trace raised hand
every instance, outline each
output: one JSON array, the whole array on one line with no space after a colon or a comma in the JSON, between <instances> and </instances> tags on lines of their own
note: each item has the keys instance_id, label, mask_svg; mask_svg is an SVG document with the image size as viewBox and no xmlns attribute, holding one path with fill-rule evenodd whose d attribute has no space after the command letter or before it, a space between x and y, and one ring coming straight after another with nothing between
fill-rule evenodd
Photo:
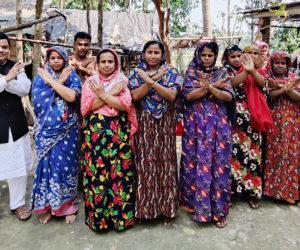
<instances>
[{"instance_id":1,"label":"raised hand","mask_svg":"<svg viewBox=\"0 0 300 250\"><path fill-rule=\"evenodd\" d=\"M153 80L148 74L148 73L141 69L136 69L137 73L142 79L145 83L152 83L153 81Z\"/></svg>"},{"instance_id":2,"label":"raised hand","mask_svg":"<svg viewBox=\"0 0 300 250\"><path fill-rule=\"evenodd\" d=\"M151 78L155 81L156 81L160 79L165 75L170 67L169 65L164 65L166 66L161 66L157 74L156 74Z\"/></svg>"},{"instance_id":3,"label":"raised hand","mask_svg":"<svg viewBox=\"0 0 300 250\"><path fill-rule=\"evenodd\" d=\"M124 81L119 83L118 83L109 91L111 95L115 96L119 94L127 85L128 84Z\"/></svg>"},{"instance_id":4,"label":"raised hand","mask_svg":"<svg viewBox=\"0 0 300 250\"><path fill-rule=\"evenodd\" d=\"M103 85L98 83L96 80L91 80L89 83L90 88L95 94L98 98L103 99L105 95L106 95L105 90Z\"/></svg>"},{"instance_id":5,"label":"raised hand","mask_svg":"<svg viewBox=\"0 0 300 250\"><path fill-rule=\"evenodd\" d=\"M258 58L254 63L255 68L257 69L262 68L265 64L267 60L267 57L263 55L259 56Z\"/></svg>"},{"instance_id":6,"label":"raised hand","mask_svg":"<svg viewBox=\"0 0 300 250\"><path fill-rule=\"evenodd\" d=\"M279 84L279 82L278 82L274 79L273 78L269 78L268 80L268 84L270 89L277 89L283 86L281 85L283 84Z\"/></svg>"},{"instance_id":7,"label":"raised hand","mask_svg":"<svg viewBox=\"0 0 300 250\"><path fill-rule=\"evenodd\" d=\"M24 67L25 64L20 61L18 62L13 66L5 77L6 81L8 82L16 78L19 73L23 71Z\"/></svg>"},{"instance_id":8,"label":"raised hand","mask_svg":"<svg viewBox=\"0 0 300 250\"><path fill-rule=\"evenodd\" d=\"M62 84L64 84L66 82L72 71L72 67L70 66L66 67L65 67L62 72L59 78L59 82Z\"/></svg>"},{"instance_id":9,"label":"raised hand","mask_svg":"<svg viewBox=\"0 0 300 250\"><path fill-rule=\"evenodd\" d=\"M45 69L41 68L38 68L37 70L39 75L41 76L44 81L50 85L53 80L54 80L50 73Z\"/></svg>"},{"instance_id":10,"label":"raised hand","mask_svg":"<svg viewBox=\"0 0 300 250\"><path fill-rule=\"evenodd\" d=\"M241 59L242 66L243 66L246 71L250 72L254 70L255 69L253 60L251 56L251 55L246 54L242 54Z\"/></svg>"},{"instance_id":11,"label":"raised hand","mask_svg":"<svg viewBox=\"0 0 300 250\"><path fill-rule=\"evenodd\" d=\"M226 84L226 80L224 79L220 79L222 80L219 80L211 84L216 88L223 89L224 88Z\"/></svg>"}]
</instances>

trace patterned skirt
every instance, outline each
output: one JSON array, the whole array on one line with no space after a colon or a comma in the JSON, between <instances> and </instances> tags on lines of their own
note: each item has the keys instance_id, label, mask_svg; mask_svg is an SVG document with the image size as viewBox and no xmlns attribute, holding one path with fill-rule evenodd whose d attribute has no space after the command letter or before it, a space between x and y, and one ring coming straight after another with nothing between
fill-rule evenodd
<instances>
[{"instance_id":1,"label":"patterned skirt","mask_svg":"<svg viewBox=\"0 0 300 250\"><path fill-rule=\"evenodd\" d=\"M178 207L178 200L176 146L176 138L175 131L176 123L174 111L169 111L166 113L159 119L154 118L150 114L143 110L139 109L138 114L139 129L135 136L135 160L137 175L136 208L136 212L135 217L143 219L152 219L159 216L163 216L171 218L175 217L176 211Z\"/></svg>"},{"instance_id":2,"label":"patterned skirt","mask_svg":"<svg viewBox=\"0 0 300 250\"><path fill-rule=\"evenodd\" d=\"M86 116L83 122L83 130L84 138L82 146L83 159L81 161L81 166L83 170L83 181L85 205L85 222L88 227L96 231L114 229L119 231L124 229L129 226L134 224L134 169L131 158L131 149L129 140L130 128L126 113L121 113L117 117L108 117L101 114L90 114Z\"/></svg>"}]
</instances>

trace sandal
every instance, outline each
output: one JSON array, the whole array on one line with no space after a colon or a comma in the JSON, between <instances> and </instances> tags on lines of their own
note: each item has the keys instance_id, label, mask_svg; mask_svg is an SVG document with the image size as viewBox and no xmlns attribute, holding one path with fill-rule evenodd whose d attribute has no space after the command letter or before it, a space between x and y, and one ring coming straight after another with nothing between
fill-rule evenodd
<instances>
[{"instance_id":1,"label":"sandal","mask_svg":"<svg viewBox=\"0 0 300 250\"><path fill-rule=\"evenodd\" d=\"M256 210L260 207L260 200L255 198L253 198L249 200L248 201L249 206L253 209Z\"/></svg>"},{"instance_id":2,"label":"sandal","mask_svg":"<svg viewBox=\"0 0 300 250\"><path fill-rule=\"evenodd\" d=\"M216 227L221 228L222 228L226 227L227 223L227 218L223 218L223 219L220 220L222 221L217 221L216 223Z\"/></svg>"},{"instance_id":3,"label":"sandal","mask_svg":"<svg viewBox=\"0 0 300 250\"><path fill-rule=\"evenodd\" d=\"M296 202L294 199L290 198L287 198L284 200L290 204L294 205Z\"/></svg>"},{"instance_id":4,"label":"sandal","mask_svg":"<svg viewBox=\"0 0 300 250\"><path fill-rule=\"evenodd\" d=\"M31 217L32 213L30 209L24 205L19 207L16 209L10 211L14 214L15 214L18 219L22 221L26 221L27 220Z\"/></svg>"}]
</instances>

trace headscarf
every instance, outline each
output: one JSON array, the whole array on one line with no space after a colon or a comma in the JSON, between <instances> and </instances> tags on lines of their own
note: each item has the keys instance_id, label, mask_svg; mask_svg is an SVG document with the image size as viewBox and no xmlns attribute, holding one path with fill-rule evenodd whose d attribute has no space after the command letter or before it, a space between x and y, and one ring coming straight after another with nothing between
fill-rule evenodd
<instances>
[{"instance_id":1,"label":"headscarf","mask_svg":"<svg viewBox=\"0 0 300 250\"><path fill-rule=\"evenodd\" d=\"M252 75L249 74L244 83L246 95L248 100L248 107L250 111L252 124L253 128L254 128L261 132L266 132L270 130L275 128L274 125L272 116L265 97L260 89L257 85ZM251 51L256 50L260 55L260 51L258 47L254 45L251 45L244 48L244 52L247 53ZM265 76L265 72L259 68L258 73ZM245 69L241 69L240 72L241 72Z\"/></svg>"},{"instance_id":2,"label":"headscarf","mask_svg":"<svg viewBox=\"0 0 300 250\"><path fill-rule=\"evenodd\" d=\"M259 55L261 52L258 46L251 44L253 45L249 45L245 47L244 47L243 51L244 53L248 53L254 50L256 50L258 53Z\"/></svg>"},{"instance_id":3,"label":"headscarf","mask_svg":"<svg viewBox=\"0 0 300 250\"><path fill-rule=\"evenodd\" d=\"M267 56L269 56L269 46L266 42L262 41L256 41L255 44L261 52L262 50L262 48L265 47L267 48L268 52Z\"/></svg>"},{"instance_id":4,"label":"headscarf","mask_svg":"<svg viewBox=\"0 0 300 250\"><path fill-rule=\"evenodd\" d=\"M97 59L103 53L108 52L112 53L115 59L115 70L110 76L106 77L101 74L101 72L88 78L83 86L82 96L81 101L81 112L83 116L86 116L90 111L93 104L96 99L96 95L90 88L90 82L95 81L99 84L103 84L106 92L110 91L115 85L124 82L128 82L127 78L121 71L121 66L119 58L116 52L112 49L103 49L98 52ZM132 103L132 98L129 89L126 87L116 96L119 100L126 111L128 115L128 120L131 125L130 134L131 144L133 147L133 136L138 128L138 124L136 116L136 112L134 107ZM98 109L93 111L93 113L100 113L107 116L115 116L119 114L119 111L113 108L108 105L104 105Z\"/></svg>"},{"instance_id":5,"label":"headscarf","mask_svg":"<svg viewBox=\"0 0 300 250\"><path fill-rule=\"evenodd\" d=\"M291 79L295 79L297 76L296 74L291 71L291 58L289 54L285 51L281 51L277 50L272 53L268 62L268 70L266 73L267 78L276 78L277 81L281 83L279 84L287 84ZM286 59L287 63L287 70L284 76L282 77L276 77L274 73L273 67L273 63L279 59Z\"/></svg>"},{"instance_id":6,"label":"headscarf","mask_svg":"<svg viewBox=\"0 0 300 250\"><path fill-rule=\"evenodd\" d=\"M163 44L159 41L149 41L144 45L143 52L138 63L137 68L133 70L133 71L129 77L129 89L133 90L139 87L144 83L141 77L137 73L136 69L137 69L141 69L146 71L148 67L145 58L145 52L147 48L153 44L158 44L162 50L162 59L160 63L161 67L167 67L168 69L166 73L156 82L161 85L165 87L179 91L181 89L183 82L183 78L179 75L179 71L170 65L166 63L165 56L165 50ZM139 102L143 109L155 118L160 119L164 113L166 113L168 109L168 101L164 98L155 90L152 87L148 92Z\"/></svg>"},{"instance_id":7,"label":"headscarf","mask_svg":"<svg viewBox=\"0 0 300 250\"><path fill-rule=\"evenodd\" d=\"M237 51L240 52L242 52L242 50L238 45L234 44L227 46L224 51L221 62L222 62L224 68L226 68L230 76L231 75L235 75L239 69L235 69L229 62L229 59L228 59L231 54Z\"/></svg>"},{"instance_id":8,"label":"headscarf","mask_svg":"<svg viewBox=\"0 0 300 250\"><path fill-rule=\"evenodd\" d=\"M194 56L192 60L188 66L185 76L184 88L183 95L185 96L195 88L199 87L199 82L200 78L199 75L199 71L203 73L208 81L211 83L220 79L224 79L227 78L227 74L225 70L226 69L221 70L217 67L215 65L217 59L218 53L218 44L215 42L208 42L206 41L199 44L195 51ZM205 47L209 48L213 51L214 55L214 60L211 66L207 67L204 66L201 60L201 54ZM226 77L223 75L226 74Z\"/></svg>"}]
</instances>

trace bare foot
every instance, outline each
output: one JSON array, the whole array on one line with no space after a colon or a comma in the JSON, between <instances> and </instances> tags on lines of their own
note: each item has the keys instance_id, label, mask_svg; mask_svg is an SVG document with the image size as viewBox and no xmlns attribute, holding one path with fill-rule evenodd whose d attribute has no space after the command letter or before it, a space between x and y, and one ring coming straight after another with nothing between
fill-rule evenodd
<instances>
[{"instance_id":1,"label":"bare foot","mask_svg":"<svg viewBox=\"0 0 300 250\"><path fill-rule=\"evenodd\" d=\"M70 214L72 215L67 215L65 216L65 220L67 224L73 223L76 219L76 215L74 214Z\"/></svg>"},{"instance_id":2,"label":"bare foot","mask_svg":"<svg viewBox=\"0 0 300 250\"><path fill-rule=\"evenodd\" d=\"M164 226L171 226L172 222L172 218L166 217L164 219Z\"/></svg>"},{"instance_id":3,"label":"bare foot","mask_svg":"<svg viewBox=\"0 0 300 250\"><path fill-rule=\"evenodd\" d=\"M224 228L227 224L227 220L228 219L224 218L220 221L216 222L216 226L219 228Z\"/></svg>"},{"instance_id":4,"label":"bare foot","mask_svg":"<svg viewBox=\"0 0 300 250\"><path fill-rule=\"evenodd\" d=\"M46 212L46 213L40 216L39 219L40 223L45 224L50 220L52 216L51 212Z\"/></svg>"}]
</instances>

